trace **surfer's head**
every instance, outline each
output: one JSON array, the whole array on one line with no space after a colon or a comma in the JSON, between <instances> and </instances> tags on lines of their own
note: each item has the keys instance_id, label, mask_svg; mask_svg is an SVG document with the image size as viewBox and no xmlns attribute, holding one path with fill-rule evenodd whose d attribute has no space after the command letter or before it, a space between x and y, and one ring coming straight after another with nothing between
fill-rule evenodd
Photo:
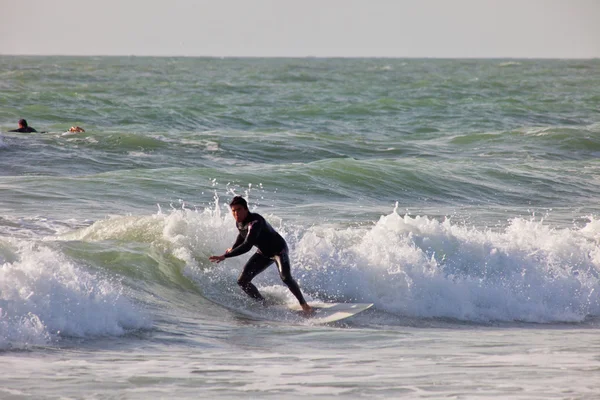
<instances>
[{"instance_id":1,"label":"surfer's head","mask_svg":"<svg viewBox=\"0 0 600 400\"><path fill-rule=\"evenodd\" d=\"M247 203L245 199L241 196L235 196L230 203L231 212L236 222L243 222L247 217L249 212Z\"/></svg>"},{"instance_id":2,"label":"surfer's head","mask_svg":"<svg viewBox=\"0 0 600 400\"><path fill-rule=\"evenodd\" d=\"M246 200L241 196L235 196L230 203L230 207L232 207L235 205L239 205L243 206L247 211L248 209L248 205Z\"/></svg>"},{"instance_id":3,"label":"surfer's head","mask_svg":"<svg viewBox=\"0 0 600 400\"><path fill-rule=\"evenodd\" d=\"M24 119L20 119L18 122L19 128L27 128L28 126L27 121Z\"/></svg>"}]
</instances>

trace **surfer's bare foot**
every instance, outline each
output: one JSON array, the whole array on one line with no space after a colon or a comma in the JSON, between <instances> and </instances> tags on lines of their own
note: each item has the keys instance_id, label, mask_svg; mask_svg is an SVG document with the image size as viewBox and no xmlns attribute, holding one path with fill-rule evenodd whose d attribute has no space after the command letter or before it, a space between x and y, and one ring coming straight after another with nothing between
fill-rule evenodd
<instances>
[{"instance_id":1,"label":"surfer's bare foot","mask_svg":"<svg viewBox=\"0 0 600 400\"><path fill-rule=\"evenodd\" d=\"M301 304L302 310L302 314L307 317L312 315L314 313L314 309L309 305L305 303L306 304Z\"/></svg>"}]
</instances>

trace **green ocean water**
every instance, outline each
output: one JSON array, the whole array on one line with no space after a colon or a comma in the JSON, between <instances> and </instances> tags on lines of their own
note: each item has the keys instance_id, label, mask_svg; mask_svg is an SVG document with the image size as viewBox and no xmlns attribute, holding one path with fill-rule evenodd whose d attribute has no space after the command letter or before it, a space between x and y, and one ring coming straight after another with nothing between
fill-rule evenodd
<instances>
[{"instance_id":1,"label":"green ocean water","mask_svg":"<svg viewBox=\"0 0 600 400\"><path fill-rule=\"evenodd\" d=\"M600 107L600 60L283 59L0 56L0 356L4 356L0 394L54 398L157 398L171 392L178 398L299 397L311 394L325 398L341 395L375 398L492 397L524 394L518 398L560 398L566 389L583 399L598 394L590 374L596 368L598 352L593 349L600 316ZM207 258L231 246L237 232L226 205L234 194L246 195L253 210L263 214L289 243L294 275L309 300L374 303L373 308L343 326L315 327L304 321L258 309L243 296L235 282L245 260L244 256L214 266ZM290 296L273 268L256 279L257 286L271 301L290 302ZM13 133L21 117L40 133ZM39 378L36 385L15 375L17 370ZM73 124L83 127L86 133L66 134ZM249 357L258 368L245 370ZM564 348L565 334L572 346Z\"/></svg>"},{"instance_id":2,"label":"green ocean water","mask_svg":"<svg viewBox=\"0 0 600 400\"><path fill-rule=\"evenodd\" d=\"M335 202L355 207L391 207L396 201L408 209L438 209L437 215L468 209L468 215L493 211L496 218L522 215L524 211L553 209L562 223L596 211L598 138L599 64L597 60L408 60L382 59L223 59L112 57L1 57L0 64L2 88L0 119L4 131L15 128L18 118L27 118L31 125L50 134L34 135L10 135L4 138L2 176L49 175L59 187L62 180L103 173L111 178L128 180L136 202L145 206L182 196L188 201L211 200L211 195L198 196L198 191L211 188L212 178L223 184L230 180L243 187L262 183L273 196L273 202L288 205ZM84 126L87 134L68 137L59 136L74 124ZM75 188L79 195L94 194L85 188Z\"/></svg>"}]
</instances>

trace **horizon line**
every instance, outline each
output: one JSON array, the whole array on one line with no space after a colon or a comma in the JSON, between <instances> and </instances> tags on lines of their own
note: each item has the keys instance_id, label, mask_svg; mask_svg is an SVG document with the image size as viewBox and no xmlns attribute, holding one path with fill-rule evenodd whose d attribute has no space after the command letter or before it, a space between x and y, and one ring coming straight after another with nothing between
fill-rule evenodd
<instances>
[{"instance_id":1,"label":"horizon line","mask_svg":"<svg viewBox=\"0 0 600 400\"><path fill-rule=\"evenodd\" d=\"M391 60L410 59L416 60L420 59L447 60L595 60L600 59L600 56L584 57L533 56L531 57L517 56L314 56L310 55L304 56L280 56L246 55L242 56L234 55L162 55L110 54L90 54L86 55L78 54L8 54L0 53L0 56L17 57L79 57L83 58L90 57L118 57L141 58L201 58L224 59L387 59Z\"/></svg>"}]
</instances>

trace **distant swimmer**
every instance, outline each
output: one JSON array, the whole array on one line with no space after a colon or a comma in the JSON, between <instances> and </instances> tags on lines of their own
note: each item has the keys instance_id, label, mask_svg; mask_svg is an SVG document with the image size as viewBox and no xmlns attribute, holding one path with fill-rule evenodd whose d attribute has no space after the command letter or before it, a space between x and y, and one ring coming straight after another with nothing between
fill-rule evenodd
<instances>
[{"instance_id":1,"label":"distant swimmer","mask_svg":"<svg viewBox=\"0 0 600 400\"><path fill-rule=\"evenodd\" d=\"M28 124L26 120L24 119L20 119L18 122L19 128L14 130L8 131L10 132L14 132L27 133L38 132L33 128L28 126Z\"/></svg>"},{"instance_id":2,"label":"distant swimmer","mask_svg":"<svg viewBox=\"0 0 600 400\"><path fill-rule=\"evenodd\" d=\"M222 255L208 257L210 261L218 263L228 258L235 257L248 252L255 245L258 250L246 263L237 281L238 285L251 297L260 301L264 301L263 297L255 286L251 282L253 278L262 272L274 262L276 263L282 280L299 302L305 314L309 314L313 311L311 306L307 304L296 281L292 278L287 243L261 215L249 211L246 200L240 196L235 196L229 204L239 233L233 246Z\"/></svg>"},{"instance_id":3,"label":"distant swimmer","mask_svg":"<svg viewBox=\"0 0 600 400\"><path fill-rule=\"evenodd\" d=\"M78 126L73 126L67 131L60 135L63 136L70 136L74 135L78 133L84 132L86 131L82 128Z\"/></svg>"}]
</instances>

